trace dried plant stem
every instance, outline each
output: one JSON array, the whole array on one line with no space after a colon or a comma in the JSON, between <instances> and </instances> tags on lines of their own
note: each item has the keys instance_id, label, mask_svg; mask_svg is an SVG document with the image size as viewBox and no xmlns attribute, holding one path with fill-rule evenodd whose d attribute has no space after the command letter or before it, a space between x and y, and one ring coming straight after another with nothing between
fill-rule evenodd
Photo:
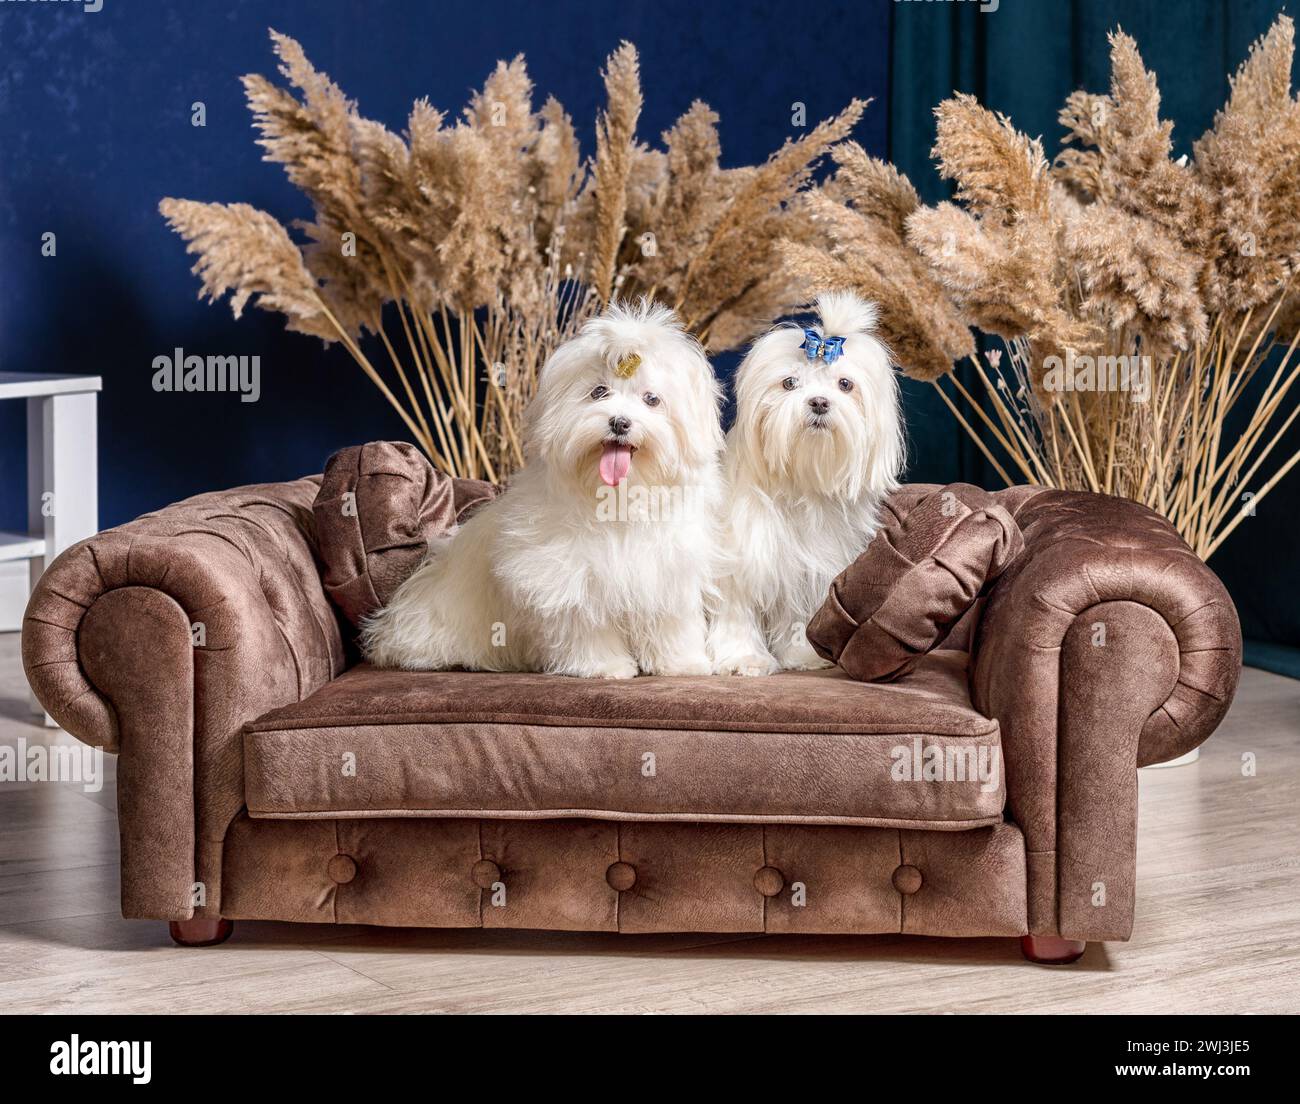
<instances>
[{"instance_id":1,"label":"dried plant stem","mask_svg":"<svg viewBox=\"0 0 1300 1104\"><path fill-rule=\"evenodd\" d=\"M413 436L420 439L420 432L418 427L365 355L322 300L319 305L323 315L337 331L339 336L353 357L399 415Z\"/></svg>"},{"instance_id":2,"label":"dried plant stem","mask_svg":"<svg viewBox=\"0 0 1300 1104\"><path fill-rule=\"evenodd\" d=\"M1255 507L1300 460L1300 449L1264 484L1248 505L1243 505L1230 522L1224 526L1201 554L1206 560L1238 526L1243 518L1248 517Z\"/></svg>"},{"instance_id":3,"label":"dried plant stem","mask_svg":"<svg viewBox=\"0 0 1300 1104\"><path fill-rule=\"evenodd\" d=\"M409 304L398 297L395 301L409 345L420 366L420 375L430 412L439 430L439 442L443 450L444 462L456 475L465 476L468 470L462 466L455 446L455 416L448 408L448 404L442 392L435 389L431 380L433 369L430 347L419 321L419 315ZM412 323L416 337L412 340Z\"/></svg>"},{"instance_id":4,"label":"dried plant stem","mask_svg":"<svg viewBox=\"0 0 1300 1104\"><path fill-rule=\"evenodd\" d=\"M431 447L432 437L423 410L412 389L406 373L382 323L377 330L398 374L409 402L424 432L424 440ZM417 368L417 372L423 377L422 363L419 351L414 342L400 301L397 306L413 361Z\"/></svg>"},{"instance_id":5,"label":"dried plant stem","mask_svg":"<svg viewBox=\"0 0 1300 1104\"><path fill-rule=\"evenodd\" d=\"M410 405L414 411L420 424L421 433L416 440L426 452L431 453L433 446L432 433L422 410L410 386L397 353L384 329L380 326L379 335L392 363L402 382ZM442 470L447 470L444 462Z\"/></svg>"},{"instance_id":6,"label":"dried plant stem","mask_svg":"<svg viewBox=\"0 0 1300 1104\"><path fill-rule=\"evenodd\" d=\"M1300 454L1288 457L1242 507L1237 505L1233 493L1257 477L1300 418L1300 405L1293 397L1300 389L1300 331L1284 343L1273 330L1259 334L1249 310L1230 320L1217 316L1204 342L1153 364L1149 393L1144 402L1114 391L1068 391L1039 397L1031 385L1032 354L1022 338L1007 342L1002 360L971 360L986 396L983 402L952 374L955 400L937 380L935 387L959 423L1006 482L1009 469L1031 484L1113 493L1133 498L1167 516L1196 553L1206 559L1300 460ZM1239 435L1225 446L1226 415L1273 354L1278 354ZM1116 355L1131 355L1136 346L1122 333ZM1272 326L1277 316L1276 304L1266 317L1265 327ZM995 449L1012 462L1010 468L996 456Z\"/></svg>"},{"instance_id":7,"label":"dried plant stem","mask_svg":"<svg viewBox=\"0 0 1300 1104\"><path fill-rule=\"evenodd\" d=\"M522 466L524 460L522 448L516 434L505 396L493 371L489 370L487 377L488 386L500 413L504 434L509 444L515 466ZM474 333L483 363L491 363L487 342L479 327L475 324Z\"/></svg>"},{"instance_id":8,"label":"dried plant stem","mask_svg":"<svg viewBox=\"0 0 1300 1104\"><path fill-rule=\"evenodd\" d=\"M989 379L978 359L971 358L977 374L987 393L992 401L1001 421L1016 438L1019 448L1019 455L1026 458L1028 463L1032 463L1037 472L1037 476L1025 470L1024 462L1020 464L1031 484L1050 484L1051 480L1039 455L1039 451L1030 445L1028 436L1021 427L1019 419L1013 416L999 392Z\"/></svg>"},{"instance_id":9,"label":"dried plant stem","mask_svg":"<svg viewBox=\"0 0 1300 1104\"><path fill-rule=\"evenodd\" d=\"M1083 443L1085 439L1076 434L1069 412L1070 403L1066 398L1050 407L1053 412L1058 413L1075 449L1076 455L1080 458L1086 473L1090 490L1100 493L1100 487L1092 463L1090 452Z\"/></svg>"},{"instance_id":10,"label":"dried plant stem","mask_svg":"<svg viewBox=\"0 0 1300 1104\"><path fill-rule=\"evenodd\" d=\"M971 438L1008 486L1012 485L1012 480L990 451L979 434L972 427L944 391L939 380L933 380L932 384L950 411L967 432Z\"/></svg>"},{"instance_id":11,"label":"dried plant stem","mask_svg":"<svg viewBox=\"0 0 1300 1104\"><path fill-rule=\"evenodd\" d=\"M1237 482L1241 463L1257 445L1280 404L1300 373L1300 366L1293 370L1280 390L1274 395L1274 389L1278 380L1286 370L1296 346L1294 339L1280 362L1268 386L1257 404L1256 409L1248 425L1227 455L1213 470L1189 510L1196 511L1202 507L1216 485L1222 480L1222 486L1207 513L1211 516L1218 514L1221 502ZM1294 410L1286 425L1296 416ZM1295 338L1300 341L1300 332ZM1257 469L1253 469L1246 479Z\"/></svg>"},{"instance_id":12,"label":"dried plant stem","mask_svg":"<svg viewBox=\"0 0 1300 1104\"><path fill-rule=\"evenodd\" d=\"M1006 437L999 430L984 412L981 404L976 401L962 384L956 373L953 373L950 378L957 390L994 435L997 440L1031 484L1039 482L1026 462L1021 451L1013 447ZM1000 407L1000 401L994 392L995 410ZM998 417L1002 417L1000 408ZM976 363L976 371L980 370Z\"/></svg>"}]
</instances>

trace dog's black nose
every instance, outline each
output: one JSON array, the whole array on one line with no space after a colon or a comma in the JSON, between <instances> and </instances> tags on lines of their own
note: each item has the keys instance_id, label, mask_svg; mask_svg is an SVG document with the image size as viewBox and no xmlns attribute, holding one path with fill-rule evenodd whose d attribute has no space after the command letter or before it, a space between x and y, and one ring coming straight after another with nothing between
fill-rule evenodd
<instances>
[{"instance_id":1,"label":"dog's black nose","mask_svg":"<svg viewBox=\"0 0 1300 1104\"><path fill-rule=\"evenodd\" d=\"M815 396L808 399L808 405L814 414L820 416L824 415L829 411L830 405L829 400L821 396Z\"/></svg>"},{"instance_id":2,"label":"dog's black nose","mask_svg":"<svg viewBox=\"0 0 1300 1104\"><path fill-rule=\"evenodd\" d=\"M609 425L613 434L617 436L625 436L630 430L632 426L631 420L627 417L619 415L609 418Z\"/></svg>"}]
</instances>

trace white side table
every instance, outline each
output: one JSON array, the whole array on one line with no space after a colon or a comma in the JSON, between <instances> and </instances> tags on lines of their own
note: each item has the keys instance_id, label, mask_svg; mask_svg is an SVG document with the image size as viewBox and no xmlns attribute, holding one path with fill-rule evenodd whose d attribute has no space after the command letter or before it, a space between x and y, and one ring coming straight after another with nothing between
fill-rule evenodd
<instances>
[{"instance_id":1,"label":"white side table","mask_svg":"<svg viewBox=\"0 0 1300 1104\"><path fill-rule=\"evenodd\" d=\"M47 564L69 546L98 532L97 398L102 386L101 377L0 372L0 399L27 399L28 532L24 533L0 533L0 623L18 628L27 597ZM26 579L14 585L26 567Z\"/></svg>"}]
</instances>

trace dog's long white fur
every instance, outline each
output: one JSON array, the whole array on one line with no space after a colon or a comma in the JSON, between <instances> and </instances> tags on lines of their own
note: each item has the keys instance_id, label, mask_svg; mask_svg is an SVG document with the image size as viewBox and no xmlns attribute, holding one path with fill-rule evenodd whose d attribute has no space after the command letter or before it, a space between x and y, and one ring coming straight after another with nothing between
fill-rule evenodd
<instances>
[{"instance_id":1,"label":"dog's long white fur","mask_svg":"<svg viewBox=\"0 0 1300 1104\"><path fill-rule=\"evenodd\" d=\"M540 671L577 676L623 678L638 674L708 674L704 599L713 575L721 487L719 389L701 347L683 331L670 310L644 303L611 307L553 354L543 368L528 414L525 464L498 498L483 507L459 530L433 547L422 565L363 628L362 645L368 658L382 666L416 669L466 668L493 671ZM623 437L634 449L620 507L601 478L600 457L618 416L631 421ZM641 356L641 364L628 379L614 370L630 353Z\"/></svg>"},{"instance_id":2,"label":"dog's long white fur","mask_svg":"<svg viewBox=\"0 0 1300 1104\"><path fill-rule=\"evenodd\" d=\"M880 503L897 487L904 463L904 434L899 410L898 387L887 348L875 338L876 308L849 292L834 292L817 299L821 336L845 336L842 355L832 364L806 358L802 327L780 326L757 339L738 368L736 378L737 418L726 439L723 544L717 603L712 610L709 644L715 671L726 674L764 675L779 669L810 669L827 665L805 640L805 625L824 600L831 580L863 551L877 529ZM819 419L809 402L827 399L826 414Z\"/></svg>"}]
</instances>

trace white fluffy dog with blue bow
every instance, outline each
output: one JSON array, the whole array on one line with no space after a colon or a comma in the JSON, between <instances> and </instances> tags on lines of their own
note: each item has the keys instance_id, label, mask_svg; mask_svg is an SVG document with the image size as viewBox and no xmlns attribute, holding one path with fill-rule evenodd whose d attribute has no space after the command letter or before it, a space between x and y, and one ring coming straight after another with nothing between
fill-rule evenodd
<instances>
[{"instance_id":1,"label":"white fluffy dog with blue bow","mask_svg":"<svg viewBox=\"0 0 1300 1104\"><path fill-rule=\"evenodd\" d=\"M880 504L898 485L904 462L904 439L896 380L887 348L875 337L877 309L850 292L833 292L816 299L820 327L781 326L757 339L736 372L736 420L728 435L724 466L727 496L718 604L712 611L709 644L716 673L764 676L779 669L810 669L827 665L806 641L805 625L825 599L831 580L863 551L877 530Z\"/></svg>"},{"instance_id":2,"label":"white fluffy dog with blue bow","mask_svg":"<svg viewBox=\"0 0 1300 1104\"><path fill-rule=\"evenodd\" d=\"M363 650L379 666L429 670L457 666L490 671L538 671L582 677L627 678L637 674L708 675L704 596L712 578L721 483L719 389L701 348L667 309L643 302L633 307L613 306L553 353L540 372L537 392L529 407L524 466L501 495L478 510L460 530L431 548L428 558L363 629Z\"/></svg>"}]
</instances>

